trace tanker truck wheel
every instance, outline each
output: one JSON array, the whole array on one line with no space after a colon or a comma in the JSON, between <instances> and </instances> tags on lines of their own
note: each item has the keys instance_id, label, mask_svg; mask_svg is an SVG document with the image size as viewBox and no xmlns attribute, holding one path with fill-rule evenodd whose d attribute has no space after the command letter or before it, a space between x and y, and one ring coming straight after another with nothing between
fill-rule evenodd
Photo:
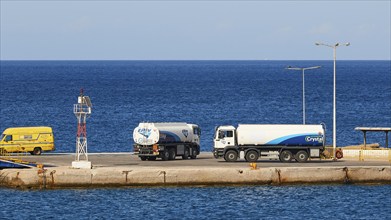
<instances>
[{"instance_id":1,"label":"tanker truck wheel","mask_svg":"<svg viewBox=\"0 0 391 220\"><path fill-rule=\"evenodd\" d=\"M258 152L254 150L251 150L247 152L245 158L247 162L255 162L257 161L259 156Z\"/></svg>"},{"instance_id":2,"label":"tanker truck wheel","mask_svg":"<svg viewBox=\"0 0 391 220\"><path fill-rule=\"evenodd\" d=\"M238 156L237 152L234 150L230 150L226 152L224 156L224 159L228 162L235 162L237 160Z\"/></svg>"},{"instance_id":3,"label":"tanker truck wheel","mask_svg":"<svg viewBox=\"0 0 391 220\"><path fill-rule=\"evenodd\" d=\"M292 155L291 151L287 150L285 150L281 152L279 158L281 162L287 162L287 163L291 162L291 161L293 158L293 153Z\"/></svg>"},{"instance_id":4,"label":"tanker truck wheel","mask_svg":"<svg viewBox=\"0 0 391 220\"><path fill-rule=\"evenodd\" d=\"M176 149L172 148L170 149L169 150L169 160L175 160L176 154L175 150Z\"/></svg>"},{"instance_id":5,"label":"tanker truck wheel","mask_svg":"<svg viewBox=\"0 0 391 220\"><path fill-rule=\"evenodd\" d=\"M187 159L188 159L190 154L189 149L187 146L184 151L184 154L182 155L182 159L186 160Z\"/></svg>"},{"instance_id":6,"label":"tanker truck wheel","mask_svg":"<svg viewBox=\"0 0 391 220\"><path fill-rule=\"evenodd\" d=\"M190 157L192 159L196 159L198 153L197 149L193 148L192 147L192 151L191 149L192 153Z\"/></svg>"},{"instance_id":7,"label":"tanker truck wheel","mask_svg":"<svg viewBox=\"0 0 391 220\"><path fill-rule=\"evenodd\" d=\"M142 161L146 161L147 159L147 157L145 156L140 156L140 158Z\"/></svg>"},{"instance_id":8,"label":"tanker truck wheel","mask_svg":"<svg viewBox=\"0 0 391 220\"><path fill-rule=\"evenodd\" d=\"M150 161L155 161L156 159L156 157L154 156L149 156L147 159Z\"/></svg>"},{"instance_id":9,"label":"tanker truck wheel","mask_svg":"<svg viewBox=\"0 0 391 220\"><path fill-rule=\"evenodd\" d=\"M169 152L166 148L162 153L161 151L161 158L164 162L165 161L169 160L169 156L170 156Z\"/></svg>"},{"instance_id":10,"label":"tanker truck wheel","mask_svg":"<svg viewBox=\"0 0 391 220\"><path fill-rule=\"evenodd\" d=\"M308 159L308 153L306 151L302 150L300 151L298 151L295 156L296 161L300 162L302 163L307 161Z\"/></svg>"}]
</instances>

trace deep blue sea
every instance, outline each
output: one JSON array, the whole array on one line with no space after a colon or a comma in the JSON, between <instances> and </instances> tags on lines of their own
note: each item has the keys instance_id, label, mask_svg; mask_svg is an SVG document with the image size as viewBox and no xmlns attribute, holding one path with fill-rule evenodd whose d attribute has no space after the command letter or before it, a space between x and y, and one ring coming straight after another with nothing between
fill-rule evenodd
<instances>
[{"instance_id":1,"label":"deep blue sea","mask_svg":"<svg viewBox=\"0 0 391 220\"><path fill-rule=\"evenodd\" d=\"M302 124L302 76L300 71L285 70L287 66L307 67L321 65L321 69L306 71L306 121L310 124L327 123L327 144L332 144L333 61L1 61L0 88L0 130L17 126L52 126L55 134L56 152L74 152L77 124L72 108L82 87L93 103L92 116L87 120L88 152L131 152L133 143L132 136L133 129L142 121L157 122L185 122L198 124L202 127L201 151L211 151L214 127L222 124L255 123ZM391 219L391 185L376 186L360 185L301 186L192 187L52 190L42 191L24 191L0 188L0 219L242 219ZM362 134L353 129L358 126L391 127L391 61L337 61L337 145L341 146L362 143ZM370 133L367 142L376 142L384 146L384 133Z\"/></svg>"},{"instance_id":2,"label":"deep blue sea","mask_svg":"<svg viewBox=\"0 0 391 220\"><path fill-rule=\"evenodd\" d=\"M303 67L322 65L320 69L305 71L306 111L306 124L317 124L324 122L327 126L327 145L332 143L333 61L327 61L1 61L0 94L0 130L10 127L21 126L50 126L54 128L56 147L56 152L74 152L77 126L76 118L73 113L73 106L76 102L81 88L91 99L93 106L91 117L87 120L88 152L131 152L133 144L132 132L139 122L185 122L199 124L202 130L201 151L212 151L214 126L241 123L302 124L302 71L285 70L286 66ZM363 143L362 133L353 129L358 126L381 127L391 127L391 61L337 61L337 145L342 146ZM382 133L369 133L368 142L376 142L384 146L386 136Z\"/></svg>"},{"instance_id":3,"label":"deep blue sea","mask_svg":"<svg viewBox=\"0 0 391 220\"><path fill-rule=\"evenodd\" d=\"M328 186L318 185L316 186L255 186L233 187L209 187L131 188L109 189L83 189L67 190L25 191L5 189L0 189L0 219L364 219L385 220L391 218L391 185L380 186L352 185L334 185Z\"/></svg>"}]
</instances>

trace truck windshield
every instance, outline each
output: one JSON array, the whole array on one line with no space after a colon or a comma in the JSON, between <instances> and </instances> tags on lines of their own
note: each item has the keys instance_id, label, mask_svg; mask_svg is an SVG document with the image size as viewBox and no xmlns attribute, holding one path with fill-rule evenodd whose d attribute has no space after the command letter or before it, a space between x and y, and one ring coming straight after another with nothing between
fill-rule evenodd
<instances>
[{"instance_id":1,"label":"truck windshield","mask_svg":"<svg viewBox=\"0 0 391 220\"><path fill-rule=\"evenodd\" d=\"M6 134L1 134L0 140L4 140L3 139L5 135Z\"/></svg>"},{"instance_id":2,"label":"truck windshield","mask_svg":"<svg viewBox=\"0 0 391 220\"><path fill-rule=\"evenodd\" d=\"M233 131L227 130L220 130L218 133L218 138L221 139L225 138L226 137L233 137Z\"/></svg>"}]
</instances>

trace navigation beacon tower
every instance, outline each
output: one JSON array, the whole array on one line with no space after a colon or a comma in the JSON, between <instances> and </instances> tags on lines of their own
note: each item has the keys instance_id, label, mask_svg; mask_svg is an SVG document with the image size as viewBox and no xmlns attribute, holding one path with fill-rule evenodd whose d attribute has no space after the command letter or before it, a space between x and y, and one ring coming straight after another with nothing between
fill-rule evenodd
<instances>
[{"instance_id":1,"label":"navigation beacon tower","mask_svg":"<svg viewBox=\"0 0 391 220\"><path fill-rule=\"evenodd\" d=\"M92 105L89 97L83 95L83 89L81 89L77 104L74 104L74 113L77 118L78 122L77 130L76 145L76 150L75 161L72 162L72 168L82 168L91 169L92 166L90 161L88 161L87 144L86 120L91 114L91 109Z\"/></svg>"}]
</instances>

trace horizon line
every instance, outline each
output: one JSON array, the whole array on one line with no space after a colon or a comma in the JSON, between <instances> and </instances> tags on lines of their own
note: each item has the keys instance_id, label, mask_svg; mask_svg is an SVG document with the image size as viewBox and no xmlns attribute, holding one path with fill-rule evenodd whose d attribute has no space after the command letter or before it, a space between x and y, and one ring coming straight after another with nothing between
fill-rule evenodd
<instances>
[{"instance_id":1,"label":"horizon line","mask_svg":"<svg viewBox=\"0 0 391 220\"><path fill-rule=\"evenodd\" d=\"M5 61L333 61L333 59L0 59L0 62ZM391 57L390 59L339 59L336 61L391 61Z\"/></svg>"}]
</instances>

